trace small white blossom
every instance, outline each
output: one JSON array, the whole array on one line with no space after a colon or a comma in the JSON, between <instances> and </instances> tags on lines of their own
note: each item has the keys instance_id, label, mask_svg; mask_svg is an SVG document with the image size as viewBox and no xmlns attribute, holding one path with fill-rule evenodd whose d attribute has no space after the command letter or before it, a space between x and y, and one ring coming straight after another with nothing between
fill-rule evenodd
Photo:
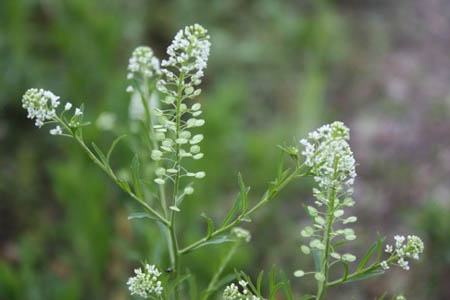
<instances>
[{"instance_id":1,"label":"small white blossom","mask_svg":"<svg viewBox=\"0 0 450 300\"><path fill-rule=\"evenodd\" d=\"M67 111L71 109L72 105L70 102L67 102L65 105L64 110Z\"/></svg>"},{"instance_id":2,"label":"small white blossom","mask_svg":"<svg viewBox=\"0 0 450 300\"><path fill-rule=\"evenodd\" d=\"M73 115L77 116L81 116L83 113L81 109L80 108L76 108L75 110L75 114Z\"/></svg>"},{"instance_id":3,"label":"small white blossom","mask_svg":"<svg viewBox=\"0 0 450 300\"><path fill-rule=\"evenodd\" d=\"M23 108L27 109L28 114L27 117L31 119L35 119L35 125L38 127L42 127L45 121L52 120L56 115L56 108L60 105L59 98L61 97L55 96L52 92L41 89L32 88L32 89L27 90L22 99L22 104Z\"/></svg>"},{"instance_id":4,"label":"small white blossom","mask_svg":"<svg viewBox=\"0 0 450 300\"><path fill-rule=\"evenodd\" d=\"M249 231L244 229L240 227L235 227L231 230L231 234L235 237L239 239L242 239L246 241L246 242L250 242L251 238L251 235Z\"/></svg>"},{"instance_id":5,"label":"small white blossom","mask_svg":"<svg viewBox=\"0 0 450 300\"><path fill-rule=\"evenodd\" d=\"M62 130L60 126L59 125L55 127L57 128L52 129L49 131L51 135L58 135L62 134Z\"/></svg>"},{"instance_id":6,"label":"small white blossom","mask_svg":"<svg viewBox=\"0 0 450 300\"><path fill-rule=\"evenodd\" d=\"M391 254L392 259L397 259L396 264L400 267L405 270L409 270L410 269L408 260L406 259L410 258L418 260L421 253L423 253L424 245L422 241L419 237L413 235L403 236L397 235L394 237L395 241L395 247L387 244L385 251ZM383 269L387 269L387 262L385 261L380 264Z\"/></svg>"},{"instance_id":7,"label":"small white blossom","mask_svg":"<svg viewBox=\"0 0 450 300\"><path fill-rule=\"evenodd\" d=\"M140 268L134 270L136 276L128 278L127 284L132 295L136 295L135 294L147 299L153 296L161 296L163 289L162 284L159 278L161 274L155 265L150 265L146 264L143 270Z\"/></svg>"},{"instance_id":8,"label":"small white blossom","mask_svg":"<svg viewBox=\"0 0 450 300\"><path fill-rule=\"evenodd\" d=\"M254 295L250 294L247 288L248 283L244 280L240 280L239 285L241 286L242 292L240 292L239 287L235 284L233 283L225 288L222 297L223 300L263 300L263 299Z\"/></svg>"},{"instance_id":9,"label":"small white blossom","mask_svg":"<svg viewBox=\"0 0 450 300\"><path fill-rule=\"evenodd\" d=\"M149 78L161 74L159 59L154 56L153 50L149 47L144 46L140 46L135 49L132 54L131 58L129 59L128 70L129 72L127 76L128 79L132 79L135 78L135 75L138 75ZM134 91L130 85L127 89L127 93L128 92Z\"/></svg>"},{"instance_id":10,"label":"small white blossom","mask_svg":"<svg viewBox=\"0 0 450 300\"><path fill-rule=\"evenodd\" d=\"M384 270L388 270L390 268L387 261L382 261L380 264L380 265Z\"/></svg>"}]
</instances>

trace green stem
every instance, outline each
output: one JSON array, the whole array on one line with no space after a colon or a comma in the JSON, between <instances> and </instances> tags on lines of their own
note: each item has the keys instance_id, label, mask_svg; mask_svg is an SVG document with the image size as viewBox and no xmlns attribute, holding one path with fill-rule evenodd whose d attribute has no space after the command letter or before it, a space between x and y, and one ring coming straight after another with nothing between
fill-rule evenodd
<instances>
[{"instance_id":1,"label":"green stem","mask_svg":"<svg viewBox=\"0 0 450 300\"><path fill-rule=\"evenodd\" d=\"M213 238L225 232L239 224L244 218L249 216L262 206L269 201L274 197L291 181L298 176L303 167L303 164L295 169L290 175L277 185L277 187L271 191L270 193L268 189L264 194L261 200L253 207L249 210L243 214L237 217L234 221L229 224L218 229L209 235L199 240L184 248L179 251L180 254L186 254L190 252L194 249L200 246L204 243Z\"/></svg>"},{"instance_id":2,"label":"green stem","mask_svg":"<svg viewBox=\"0 0 450 300\"><path fill-rule=\"evenodd\" d=\"M336 193L336 189L332 186L329 196L329 202L327 208L327 217L326 222L327 226L323 236L323 243L325 243L325 248L323 253L321 267L321 271L324 277L324 280L318 282L318 291L316 296L316 300L322 300L327 292L328 284L327 286L328 279L329 263L328 261L330 252L331 236L333 229L335 205ZM333 177L336 178L337 174L337 167L338 159L335 159L334 164L334 172Z\"/></svg>"}]
</instances>

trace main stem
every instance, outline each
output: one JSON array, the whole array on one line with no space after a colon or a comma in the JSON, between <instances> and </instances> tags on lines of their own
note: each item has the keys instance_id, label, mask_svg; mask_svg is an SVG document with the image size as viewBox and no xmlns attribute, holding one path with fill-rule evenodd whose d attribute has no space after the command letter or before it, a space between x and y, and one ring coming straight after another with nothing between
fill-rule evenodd
<instances>
[{"instance_id":1,"label":"main stem","mask_svg":"<svg viewBox=\"0 0 450 300\"><path fill-rule=\"evenodd\" d=\"M179 256L180 256L178 244L176 236L175 221L175 215L176 213L173 209L170 213L170 231L169 231L172 244L172 250L175 254L173 266L174 271L179 277L180 267L180 263ZM183 98L183 93L184 75L185 74L181 73L179 79L177 89L176 112L175 111L176 121L176 135L175 139L178 139L181 129L181 105ZM180 144L176 143L176 162L177 172L175 176L175 180L174 184L172 205L176 206L176 200L178 195L180 182L181 164L180 148Z\"/></svg>"},{"instance_id":2,"label":"main stem","mask_svg":"<svg viewBox=\"0 0 450 300\"><path fill-rule=\"evenodd\" d=\"M318 289L316 297L316 300L320 300L324 299L328 286L328 279L329 263L328 261L331 248L331 235L333 230L335 203L336 195L336 191L335 187L332 187L329 193L329 202L327 208L326 229L323 236L323 243L325 243L325 247L322 258L321 267L321 271L325 278L321 281L318 281ZM336 178L337 174L337 164L339 160L335 159L334 166L334 173L333 177Z\"/></svg>"},{"instance_id":3,"label":"main stem","mask_svg":"<svg viewBox=\"0 0 450 300\"><path fill-rule=\"evenodd\" d=\"M150 137L149 138L152 143L153 149L157 149L158 145L155 137L153 125L153 121L149 106L150 99L153 89L147 88L143 91L138 87L145 113L146 119L146 124L148 128ZM165 237L167 241L169 253L170 261L173 269L176 267L177 261L177 254L175 250L174 243L173 235L172 231L171 226L164 226L164 231ZM163 211L166 220L169 216L167 208L166 194L164 185L158 185L158 188L160 196L160 205ZM158 160L156 163L156 167L160 167L161 163ZM145 87L147 87L148 82L145 82Z\"/></svg>"}]
</instances>

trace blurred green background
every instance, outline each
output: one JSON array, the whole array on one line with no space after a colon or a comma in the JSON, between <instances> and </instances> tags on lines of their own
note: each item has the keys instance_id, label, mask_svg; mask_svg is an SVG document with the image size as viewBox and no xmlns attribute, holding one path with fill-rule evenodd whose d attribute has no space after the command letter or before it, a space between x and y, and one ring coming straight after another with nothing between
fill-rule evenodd
<instances>
[{"instance_id":1,"label":"blurred green background","mask_svg":"<svg viewBox=\"0 0 450 300\"><path fill-rule=\"evenodd\" d=\"M182 204L186 214L179 227L183 245L201 237L205 228L199 216L202 211L220 220L238 191L236 175L239 170L252 188L250 198L255 202L275 175L279 153L275 145L295 142L309 131L326 122L342 119L351 129L351 143L359 165L355 191L358 239L351 248L355 253L362 253L375 238L378 231L392 240L393 235L415 233L424 239L426 248L423 260L412 265L412 271L391 270L388 275L357 284L345 285L331 292L329 299L371 299L388 291L392 294L404 292L408 299L450 299L450 78L450 3L445 0L401 0L397 1L361 0L321 1L229 0L205 1L183 0L158 1L130 0L0 0L0 299L129 299L125 283L128 276L141 260L157 262L165 248L158 227L146 220L130 221L126 217L138 208L91 163L78 146L70 140L49 136L47 129L38 130L21 107L20 97L28 87L42 87L77 105L85 102L87 118L95 124L86 129L86 137L105 148L127 125L129 98L125 91L127 62L132 50L138 45L150 45L161 58L176 31L188 24L199 23L210 30L212 44L211 55L200 100L204 108L205 157L198 166L208 175L196 188L196 193ZM274 264L290 273L312 263L300 253L300 229L308 222L301 205L311 200L311 182L296 182L260 211L246 227L253 235L252 242L242 248L233 261L233 266L255 275L262 268L267 270ZM185 257L183 263L199 275L198 286L204 286L225 250L212 246ZM131 143L122 145L114 155L116 169L129 166L132 156ZM117 125L113 131L96 128L95 119L104 111L115 114ZM291 278L296 291L310 291L314 281Z\"/></svg>"}]
</instances>

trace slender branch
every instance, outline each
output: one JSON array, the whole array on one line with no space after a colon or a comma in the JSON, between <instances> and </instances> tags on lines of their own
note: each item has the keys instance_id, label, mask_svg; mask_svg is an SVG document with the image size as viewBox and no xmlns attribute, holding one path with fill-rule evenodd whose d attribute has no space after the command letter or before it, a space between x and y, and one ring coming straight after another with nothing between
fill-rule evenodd
<instances>
[{"instance_id":1,"label":"slender branch","mask_svg":"<svg viewBox=\"0 0 450 300\"><path fill-rule=\"evenodd\" d=\"M274 197L291 181L298 176L304 165L301 165L296 168L289 176L279 183L277 187L272 190L272 192L266 191L259 202L253 207L249 210L243 214L237 217L234 221L227 225L220 228L213 232L210 236L206 236L179 251L180 254L185 254L200 246L204 243L213 238L225 232L239 224L242 220L249 216L262 206L269 201Z\"/></svg>"}]
</instances>

